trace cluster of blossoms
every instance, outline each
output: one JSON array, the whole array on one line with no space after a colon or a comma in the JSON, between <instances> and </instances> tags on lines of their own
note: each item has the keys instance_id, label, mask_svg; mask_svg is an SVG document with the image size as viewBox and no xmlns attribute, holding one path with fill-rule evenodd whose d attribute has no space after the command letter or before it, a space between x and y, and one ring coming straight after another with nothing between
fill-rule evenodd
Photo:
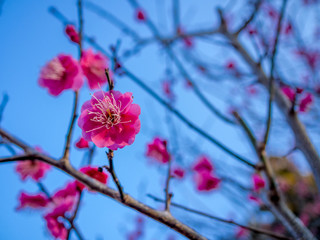
<instances>
[{"instance_id":1,"label":"cluster of blossoms","mask_svg":"<svg viewBox=\"0 0 320 240\"><path fill-rule=\"evenodd\" d=\"M58 55L50 61L42 68L38 82L41 87L47 88L50 94L54 96L60 95L64 90L69 89L76 91L80 89L84 82L83 80L85 76L86 78L90 89L97 89L108 81L104 70L109 68L108 60L101 52L95 53L90 49L83 51L82 52L80 61L76 61L72 56L63 54ZM80 38L73 25L66 25L65 31L70 40L76 44L80 44Z\"/></svg>"},{"instance_id":2,"label":"cluster of blossoms","mask_svg":"<svg viewBox=\"0 0 320 240\"><path fill-rule=\"evenodd\" d=\"M140 131L140 122L139 118L140 112L140 107L136 104L132 104L132 93L125 93L123 94L118 91L113 91L105 92L101 91L93 94L92 99L84 103L81 110L81 115L79 119L78 124L82 131L83 138L76 143L76 148L88 148L88 141L92 141L97 147L107 147L113 150L132 144L135 139L135 135ZM100 53L95 53L90 49L82 51L80 60L76 61L72 56L61 54L56 57L49 62L42 68L38 82L40 86L47 88L51 95L57 96L67 89L78 90L82 87L84 75L86 78L90 89L98 89L108 81L105 71L108 69L108 62L106 57ZM73 25L66 26L66 32L71 41L79 44L79 37Z\"/></svg>"},{"instance_id":3,"label":"cluster of blossoms","mask_svg":"<svg viewBox=\"0 0 320 240\"><path fill-rule=\"evenodd\" d=\"M44 216L44 218L48 229L51 235L57 239L65 240L67 237L68 231L65 223L67 215L74 211L80 195L86 186L76 180L67 184L64 188L59 190L50 197L47 192L43 193L33 194L22 192L19 197L19 205L16 210L22 210L28 208L43 210L47 213ZM32 161L31 160L27 160L18 164L16 169L23 179L29 177L38 182L42 179L43 175L44 163L35 160L35 164L31 169L29 165L22 165L21 163ZM107 182L108 175L99 171L97 167L86 166L80 169L81 172L99 181L105 185Z\"/></svg>"},{"instance_id":4,"label":"cluster of blossoms","mask_svg":"<svg viewBox=\"0 0 320 240\"><path fill-rule=\"evenodd\" d=\"M73 57L69 55L61 54L54 58L50 61L42 68L38 82L41 87L47 88L50 94L54 96L60 95L64 90L69 89L76 91L82 87L84 82L83 78L86 77L90 89L96 89L98 88L107 82L107 78L105 74L105 71L108 67L107 59L100 53L95 53L90 49L82 52L82 56L80 62L76 61Z\"/></svg>"},{"instance_id":5,"label":"cluster of blossoms","mask_svg":"<svg viewBox=\"0 0 320 240\"><path fill-rule=\"evenodd\" d=\"M210 160L205 156L201 156L196 162L193 167L193 169L195 173L195 181L197 189L197 190L202 191L209 191L218 188L220 181L220 179L214 176L213 173L214 169L212 164Z\"/></svg>"}]
</instances>

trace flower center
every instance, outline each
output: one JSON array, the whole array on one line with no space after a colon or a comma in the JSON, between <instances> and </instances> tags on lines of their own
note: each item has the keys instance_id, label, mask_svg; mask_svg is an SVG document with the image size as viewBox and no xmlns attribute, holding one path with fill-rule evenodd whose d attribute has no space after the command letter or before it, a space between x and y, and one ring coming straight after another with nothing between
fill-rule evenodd
<instances>
[{"instance_id":1,"label":"flower center","mask_svg":"<svg viewBox=\"0 0 320 240\"><path fill-rule=\"evenodd\" d=\"M63 77L65 73L65 69L62 65L58 58L54 58L54 59L50 61L44 69L41 74L42 75L41 77L45 79L56 80L61 80Z\"/></svg>"},{"instance_id":2,"label":"flower center","mask_svg":"<svg viewBox=\"0 0 320 240\"><path fill-rule=\"evenodd\" d=\"M127 123L132 121L129 121L121 122L121 113L127 108L130 103L130 102L122 109L121 110L122 105L120 101L117 102L114 97L112 93L111 92L111 97L103 95L103 99L99 99L93 95L93 96L97 102L98 103L96 103L92 105L94 109L93 111L87 110L89 115L93 115L93 116L90 120L94 122L101 123L101 126L98 127L86 132L89 132L100 129L104 127L108 129L112 127L121 123Z\"/></svg>"}]
</instances>

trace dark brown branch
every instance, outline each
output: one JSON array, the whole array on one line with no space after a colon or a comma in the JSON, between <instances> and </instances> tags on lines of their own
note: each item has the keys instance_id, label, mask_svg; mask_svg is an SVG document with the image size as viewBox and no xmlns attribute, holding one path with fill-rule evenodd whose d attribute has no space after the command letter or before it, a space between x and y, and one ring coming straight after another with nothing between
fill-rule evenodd
<instances>
[{"instance_id":1,"label":"dark brown branch","mask_svg":"<svg viewBox=\"0 0 320 240\"><path fill-rule=\"evenodd\" d=\"M78 232L78 229L74 226L74 222L78 213L80 206L81 201L83 192L79 192L79 195L75 209L72 215L68 220L71 226L68 230L67 239L68 240L70 239L71 233L72 228L76 233L78 236L78 237L80 236L79 240L81 238L82 240L80 232Z\"/></svg>"},{"instance_id":2,"label":"dark brown branch","mask_svg":"<svg viewBox=\"0 0 320 240\"><path fill-rule=\"evenodd\" d=\"M246 229L252 232L259 234L261 234L272 237L275 239L280 239L287 240L291 239L291 238L281 235L265 230L253 227L240 224L231 220L224 219L213 215L196 210L173 202L172 201L171 205L177 208L182 209L189 212L205 217L211 219L221 222L233 225L238 226L242 228ZM161 199L150 194L146 195L155 201L160 202L165 202L165 201Z\"/></svg>"}]
</instances>

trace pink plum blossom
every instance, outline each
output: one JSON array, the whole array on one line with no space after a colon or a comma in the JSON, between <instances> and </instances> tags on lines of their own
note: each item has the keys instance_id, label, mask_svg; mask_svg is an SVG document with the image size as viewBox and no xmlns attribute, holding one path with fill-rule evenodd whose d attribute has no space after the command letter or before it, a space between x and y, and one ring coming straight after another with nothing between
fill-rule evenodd
<instances>
[{"instance_id":1,"label":"pink plum blossom","mask_svg":"<svg viewBox=\"0 0 320 240\"><path fill-rule=\"evenodd\" d=\"M29 177L34 180L37 181L44 177L45 173L51 168L49 164L36 160L24 160L26 161L21 161L17 163L16 168L17 173L20 175L22 180L26 180ZM37 152L42 152L42 149L39 147L35 147L35 150L39 151Z\"/></svg>"},{"instance_id":2,"label":"pink plum blossom","mask_svg":"<svg viewBox=\"0 0 320 240\"><path fill-rule=\"evenodd\" d=\"M194 44L193 38L189 37L183 37L182 39L185 47L187 48L191 48L195 45ZM184 35L185 33L184 29L180 26L177 29L177 34L180 35Z\"/></svg>"},{"instance_id":3,"label":"pink plum blossom","mask_svg":"<svg viewBox=\"0 0 320 240\"><path fill-rule=\"evenodd\" d=\"M170 159L171 158L170 154L167 149L167 141L162 139L158 137L155 137L153 141L147 145L147 149L146 156L147 156L159 162L160 163L167 163Z\"/></svg>"},{"instance_id":4,"label":"pink plum blossom","mask_svg":"<svg viewBox=\"0 0 320 240\"><path fill-rule=\"evenodd\" d=\"M77 182L75 181L74 181L69 183L63 189L59 190L54 194L52 198L54 205L53 213L54 212L56 212L56 215L59 215L58 212L63 212L62 216L66 211L70 211L73 207L75 205L76 201L78 198L81 190L78 186Z\"/></svg>"},{"instance_id":5,"label":"pink plum blossom","mask_svg":"<svg viewBox=\"0 0 320 240\"><path fill-rule=\"evenodd\" d=\"M33 208L42 208L46 207L49 201L47 197L42 194L30 195L26 193L22 192L19 197L19 201L20 205L17 208L17 210L20 210L28 207Z\"/></svg>"},{"instance_id":6,"label":"pink plum blossom","mask_svg":"<svg viewBox=\"0 0 320 240\"><path fill-rule=\"evenodd\" d=\"M210 172L213 171L213 166L211 162L208 158L207 156L200 156L200 157L194 165L193 168L194 171L199 172L206 171Z\"/></svg>"},{"instance_id":7,"label":"pink plum blossom","mask_svg":"<svg viewBox=\"0 0 320 240\"><path fill-rule=\"evenodd\" d=\"M52 215L52 214L48 214L44 217L47 223L47 227L50 233L57 239L65 240L67 237L68 232L65 226L58 217Z\"/></svg>"},{"instance_id":8,"label":"pink plum blossom","mask_svg":"<svg viewBox=\"0 0 320 240\"><path fill-rule=\"evenodd\" d=\"M54 96L58 96L62 91L67 89L71 89L75 91L79 90L83 84L83 77L81 69L79 63L69 55L60 54L49 62L42 68L38 82L41 87L48 88L49 93Z\"/></svg>"},{"instance_id":9,"label":"pink plum blossom","mask_svg":"<svg viewBox=\"0 0 320 240\"><path fill-rule=\"evenodd\" d=\"M88 141L86 141L82 136L75 144L75 145L78 149L82 149L89 148L89 144Z\"/></svg>"},{"instance_id":10,"label":"pink plum blossom","mask_svg":"<svg viewBox=\"0 0 320 240\"><path fill-rule=\"evenodd\" d=\"M81 172L87 175L92 178L93 178L102 183L105 184L107 183L108 175L106 173L102 172L99 171L97 167L86 166L86 167L81 168L80 171ZM85 188L85 185L79 182L77 182L77 187L82 190Z\"/></svg>"},{"instance_id":11,"label":"pink plum blossom","mask_svg":"<svg viewBox=\"0 0 320 240\"><path fill-rule=\"evenodd\" d=\"M88 81L89 88L92 89L98 89L107 82L107 78L105 73L105 69L108 69L108 61L106 57L101 53L100 52L96 53L94 53L92 49L88 49L88 50L82 52L82 56L80 62L82 69L83 73L86 77Z\"/></svg>"},{"instance_id":12,"label":"pink plum blossom","mask_svg":"<svg viewBox=\"0 0 320 240\"><path fill-rule=\"evenodd\" d=\"M265 182L263 178L258 174L254 174L252 177L254 189L255 192L258 192L265 187Z\"/></svg>"},{"instance_id":13,"label":"pink plum blossom","mask_svg":"<svg viewBox=\"0 0 320 240\"><path fill-rule=\"evenodd\" d=\"M93 94L92 98L84 103L81 109L81 114L78 121L78 125L82 130L82 135L85 140L93 142L98 148L106 147L112 150L116 150L132 144L134 142L136 134L138 134L140 130L140 122L139 118L140 112L140 106L132 103L133 101L132 93L127 92L123 94L118 91L112 91L106 92L100 91Z\"/></svg>"},{"instance_id":14,"label":"pink plum blossom","mask_svg":"<svg viewBox=\"0 0 320 240\"><path fill-rule=\"evenodd\" d=\"M295 91L289 87L282 87L281 90L292 103L297 102L298 102L299 110L299 112L307 112L310 106L313 102L313 96L311 93L307 93L301 94L303 93L303 89L301 88L296 88L296 90ZM299 95L299 101L296 101L296 99Z\"/></svg>"},{"instance_id":15,"label":"pink plum blossom","mask_svg":"<svg viewBox=\"0 0 320 240\"><path fill-rule=\"evenodd\" d=\"M173 167L173 171L172 175L176 178L180 179L184 178L185 173L184 169L183 169L179 167L175 167L174 169Z\"/></svg>"},{"instance_id":16,"label":"pink plum blossom","mask_svg":"<svg viewBox=\"0 0 320 240\"><path fill-rule=\"evenodd\" d=\"M74 26L75 25L67 25L65 29L65 31L67 35L72 42L77 43L79 44L80 40L79 34L77 32Z\"/></svg>"},{"instance_id":17,"label":"pink plum blossom","mask_svg":"<svg viewBox=\"0 0 320 240\"><path fill-rule=\"evenodd\" d=\"M263 204L262 203L260 199L256 196L252 194L249 194L248 197L248 199L258 204L259 205Z\"/></svg>"},{"instance_id":18,"label":"pink plum blossom","mask_svg":"<svg viewBox=\"0 0 320 240\"><path fill-rule=\"evenodd\" d=\"M204 170L203 171L197 172L195 176L195 179L197 190L202 191L209 191L218 188L220 181L221 180L214 176L213 175L211 172Z\"/></svg>"},{"instance_id":19,"label":"pink plum blossom","mask_svg":"<svg viewBox=\"0 0 320 240\"><path fill-rule=\"evenodd\" d=\"M135 15L137 20L143 22L146 20L146 15L143 9L139 8L138 7L135 11Z\"/></svg>"},{"instance_id":20,"label":"pink plum blossom","mask_svg":"<svg viewBox=\"0 0 320 240\"><path fill-rule=\"evenodd\" d=\"M301 99L299 107L299 111L302 112L306 112L309 108L309 107L313 102L313 98L312 94L308 93L306 93L306 95Z\"/></svg>"},{"instance_id":21,"label":"pink plum blossom","mask_svg":"<svg viewBox=\"0 0 320 240\"><path fill-rule=\"evenodd\" d=\"M281 89L284 95L286 95L287 98L292 102L294 101L296 92L292 89L289 87L282 87Z\"/></svg>"}]
</instances>

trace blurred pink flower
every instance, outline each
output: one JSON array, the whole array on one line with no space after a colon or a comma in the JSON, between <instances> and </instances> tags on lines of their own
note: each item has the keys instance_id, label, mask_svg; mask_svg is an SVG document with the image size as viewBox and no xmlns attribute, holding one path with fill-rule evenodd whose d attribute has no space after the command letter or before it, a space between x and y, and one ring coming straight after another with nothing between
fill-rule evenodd
<instances>
[{"instance_id":1,"label":"blurred pink flower","mask_svg":"<svg viewBox=\"0 0 320 240\"><path fill-rule=\"evenodd\" d=\"M147 156L159 162L160 163L167 163L170 159L171 158L170 154L167 149L167 141L162 139L158 137L155 137L153 141L147 145L147 149L146 156Z\"/></svg>"},{"instance_id":2,"label":"blurred pink flower","mask_svg":"<svg viewBox=\"0 0 320 240\"><path fill-rule=\"evenodd\" d=\"M105 73L105 69L108 69L108 61L106 57L101 53L100 52L96 53L94 53L92 49L88 49L88 50L82 52L82 56L80 62L82 69L83 73L86 77L88 81L89 88L92 89L97 89L104 84L107 83L107 78Z\"/></svg>"},{"instance_id":3,"label":"blurred pink flower","mask_svg":"<svg viewBox=\"0 0 320 240\"><path fill-rule=\"evenodd\" d=\"M193 169L194 171L199 172L206 171L210 172L213 171L213 166L210 160L209 160L207 156L200 156L196 163L194 164Z\"/></svg>"},{"instance_id":4,"label":"blurred pink flower","mask_svg":"<svg viewBox=\"0 0 320 240\"><path fill-rule=\"evenodd\" d=\"M252 178L253 182L254 191L257 192L258 192L265 187L265 182L263 178L258 174L253 174Z\"/></svg>"},{"instance_id":5,"label":"blurred pink flower","mask_svg":"<svg viewBox=\"0 0 320 240\"><path fill-rule=\"evenodd\" d=\"M311 93L306 93L304 97L301 99L299 107L299 111L302 112L306 112L309 108L309 107L313 102L313 97Z\"/></svg>"},{"instance_id":6,"label":"blurred pink flower","mask_svg":"<svg viewBox=\"0 0 320 240\"><path fill-rule=\"evenodd\" d=\"M282 87L281 89L284 95L286 95L287 98L292 102L294 101L296 92L292 89L289 87Z\"/></svg>"},{"instance_id":7,"label":"blurred pink flower","mask_svg":"<svg viewBox=\"0 0 320 240\"><path fill-rule=\"evenodd\" d=\"M260 199L256 196L252 194L249 194L248 197L249 200L253 201L259 205L263 204L262 203Z\"/></svg>"},{"instance_id":8,"label":"blurred pink flower","mask_svg":"<svg viewBox=\"0 0 320 240\"><path fill-rule=\"evenodd\" d=\"M60 54L49 62L42 68L38 82L41 87L48 88L49 93L54 96L58 96L62 91L67 89L71 89L75 91L80 89L83 84L83 77L81 69L78 62L69 55Z\"/></svg>"},{"instance_id":9,"label":"blurred pink flower","mask_svg":"<svg viewBox=\"0 0 320 240\"><path fill-rule=\"evenodd\" d=\"M135 11L135 15L137 20L142 22L146 20L146 15L143 9L139 8L138 7Z\"/></svg>"},{"instance_id":10,"label":"blurred pink flower","mask_svg":"<svg viewBox=\"0 0 320 240\"><path fill-rule=\"evenodd\" d=\"M112 91L106 92L100 91L93 94L92 98L84 103L81 109L81 114L78 121L78 125L82 130L82 135L85 140L93 142L96 146L101 148L104 147L114 150L130 145L134 142L136 134L138 134L140 130L140 122L139 117L140 113L140 109L139 105L133 103L132 93L127 92L123 94L118 91Z\"/></svg>"},{"instance_id":11,"label":"blurred pink flower","mask_svg":"<svg viewBox=\"0 0 320 240\"><path fill-rule=\"evenodd\" d=\"M179 167L175 167L174 169L173 167L173 172L172 174L175 178L180 179L184 178L185 173L184 169L183 169Z\"/></svg>"},{"instance_id":12,"label":"blurred pink flower","mask_svg":"<svg viewBox=\"0 0 320 240\"><path fill-rule=\"evenodd\" d=\"M162 85L163 90L165 94L169 99L173 99L174 97L173 93L171 89L172 87L170 82L166 80L166 81L163 82Z\"/></svg>"},{"instance_id":13,"label":"blurred pink flower","mask_svg":"<svg viewBox=\"0 0 320 240\"><path fill-rule=\"evenodd\" d=\"M65 240L67 237L68 232L64 224L60 221L59 221L58 217L55 216L49 213L44 217L47 223L47 227L52 236L56 238L57 239Z\"/></svg>"},{"instance_id":14,"label":"blurred pink flower","mask_svg":"<svg viewBox=\"0 0 320 240\"><path fill-rule=\"evenodd\" d=\"M77 43L79 44L80 40L79 36L75 28L75 26L70 24L71 25L67 25L65 29L65 31L67 35L72 42Z\"/></svg>"},{"instance_id":15,"label":"blurred pink flower","mask_svg":"<svg viewBox=\"0 0 320 240\"><path fill-rule=\"evenodd\" d=\"M105 184L107 183L108 175L106 173L102 172L99 171L97 167L86 166L86 167L81 168L80 171L81 172L87 175L92 178L93 178L102 183ZM77 187L82 190L85 188L85 185L80 182L77 181Z\"/></svg>"},{"instance_id":16,"label":"blurred pink flower","mask_svg":"<svg viewBox=\"0 0 320 240\"><path fill-rule=\"evenodd\" d=\"M195 45L194 44L193 38L189 37L185 36L187 37L183 37L182 40L184 44L185 47L187 48L191 48ZM177 34L180 35L184 35L185 33L184 29L182 28L184 27L179 26L177 29Z\"/></svg>"},{"instance_id":17,"label":"blurred pink flower","mask_svg":"<svg viewBox=\"0 0 320 240\"><path fill-rule=\"evenodd\" d=\"M26 161L21 161L17 163L16 168L17 173L21 176L22 180L24 180L29 177L36 181L38 181L42 178L43 178L46 172L51 168L49 164L36 160L24 160ZM35 147L35 150L39 152L42 152L42 149L39 147Z\"/></svg>"},{"instance_id":18,"label":"blurred pink flower","mask_svg":"<svg viewBox=\"0 0 320 240\"><path fill-rule=\"evenodd\" d=\"M195 176L195 179L197 190L202 191L209 191L218 188L220 181L221 180L214 176L213 175L210 171L204 170L203 171L197 172Z\"/></svg>"},{"instance_id":19,"label":"blurred pink flower","mask_svg":"<svg viewBox=\"0 0 320 240\"><path fill-rule=\"evenodd\" d=\"M75 144L76 147L80 149L90 148L89 147L88 141L86 141L82 136Z\"/></svg>"},{"instance_id":20,"label":"blurred pink flower","mask_svg":"<svg viewBox=\"0 0 320 240\"><path fill-rule=\"evenodd\" d=\"M28 207L33 208L42 208L46 207L49 201L47 197L42 194L30 195L26 193L22 192L19 197L19 201L20 205L15 209L20 210Z\"/></svg>"}]
</instances>

